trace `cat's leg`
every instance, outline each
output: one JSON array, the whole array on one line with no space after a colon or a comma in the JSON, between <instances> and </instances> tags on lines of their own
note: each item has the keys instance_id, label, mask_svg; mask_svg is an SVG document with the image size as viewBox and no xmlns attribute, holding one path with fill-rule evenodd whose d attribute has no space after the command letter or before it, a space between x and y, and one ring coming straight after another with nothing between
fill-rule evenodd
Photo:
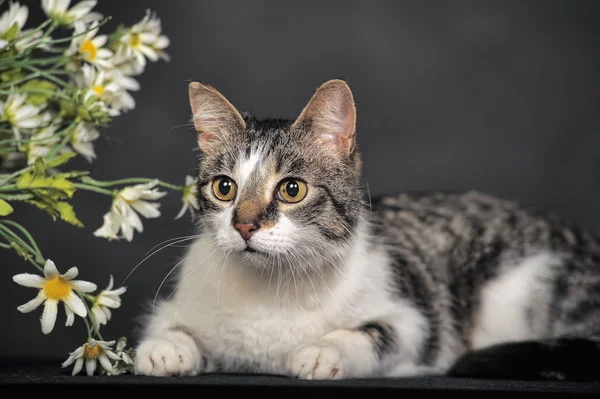
<instances>
[{"instance_id":1,"label":"cat's leg","mask_svg":"<svg viewBox=\"0 0 600 399\"><path fill-rule=\"evenodd\" d=\"M442 374L443 370L419 364L420 354L424 345L424 340L427 335L427 331L423 324L416 324L414 320L397 317L392 317L366 323L355 329L338 329L326 335L314 344L302 347L290 354L288 361L288 372L295 377L305 379L326 379L363 378L394 375L407 376Z\"/></svg>"},{"instance_id":2,"label":"cat's leg","mask_svg":"<svg viewBox=\"0 0 600 399\"><path fill-rule=\"evenodd\" d=\"M211 369L213 367L212 363L204 354L199 340L195 335L192 328L187 327L181 319L175 320L173 314L172 303L164 302L154 314L149 317L143 336L139 344L135 349L134 372L139 375L162 376L193 376Z\"/></svg>"},{"instance_id":3,"label":"cat's leg","mask_svg":"<svg viewBox=\"0 0 600 399\"><path fill-rule=\"evenodd\" d=\"M169 376L173 375L186 376L193 376L198 374L203 371L206 366L206 358L202 356L200 349L192 336L182 330L168 330L154 337L144 339L136 349L134 370L135 368L135 374L141 375L160 376Z\"/></svg>"}]
</instances>

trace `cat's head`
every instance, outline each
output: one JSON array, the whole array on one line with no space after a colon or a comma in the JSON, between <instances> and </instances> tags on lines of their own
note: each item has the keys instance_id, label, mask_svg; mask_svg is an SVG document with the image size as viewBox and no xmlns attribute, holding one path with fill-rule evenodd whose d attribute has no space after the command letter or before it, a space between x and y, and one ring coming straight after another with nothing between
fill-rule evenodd
<instances>
[{"instance_id":1,"label":"cat's head","mask_svg":"<svg viewBox=\"0 0 600 399\"><path fill-rule=\"evenodd\" d=\"M251 263L274 266L279 261L299 262L337 255L351 242L361 215L362 199L360 188L361 161L355 136L356 110L352 92L346 83L340 80L331 80L320 86L296 120L258 120L244 116L220 93L210 86L197 82L189 83L189 93L194 125L198 133L198 144L203 154L200 165L198 190L199 220L206 234L212 235L218 248L240 256Z\"/></svg>"}]
</instances>

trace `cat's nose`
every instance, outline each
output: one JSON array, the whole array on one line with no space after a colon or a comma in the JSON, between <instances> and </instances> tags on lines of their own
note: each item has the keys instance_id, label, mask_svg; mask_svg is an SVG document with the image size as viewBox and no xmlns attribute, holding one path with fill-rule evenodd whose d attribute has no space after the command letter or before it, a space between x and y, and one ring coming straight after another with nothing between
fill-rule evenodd
<instances>
[{"instance_id":1,"label":"cat's nose","mask_svg":"<svg viewBox=\"0 0 600 399\"><path fill-rule=\"evenodd\" d=\"M239 232L243 239L247 241L251 238L252 233L258 229L259 225L258 224L253 222L254 223L236 223L234 224L234 228Z\"/></svg>"}]
</instances>

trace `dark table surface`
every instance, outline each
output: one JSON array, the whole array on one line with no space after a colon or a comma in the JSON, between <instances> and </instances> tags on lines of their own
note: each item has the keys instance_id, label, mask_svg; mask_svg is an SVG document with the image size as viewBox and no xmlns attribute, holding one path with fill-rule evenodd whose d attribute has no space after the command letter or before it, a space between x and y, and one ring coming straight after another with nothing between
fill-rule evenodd
<instances>
[{"instance_id":1,"label":"dark table surface","mask_svg":"<svg viewBox=\"0 0 600 399\"><path fill-rule=\"evenodd\" d=\"M439 377L375 379L329 381L306 381L277 376L210 374L193 377L152 377L131 375L109 376L86 376L84 371L76 376L70 376L70 369L62 369L60 360L47 360L1 359L0 364L0 382L3 386L18 385L20 390L24 387L58 387L62 389L76 387L87 390L90 386L102 388L113 387L130 390L139 388L144 391L160 389L166 387L170 390L180 387L200 386L213 389L218 388L218 392L241 390L247 393L255 392L263 394L268 392L277 393L285 392L284 397L297 396L308 396L333 390L336 394L355 392L371 392L379 394L390 393L403 396L407 394L440 393L482 394L499 393L514 395L523 394L530 398L532 394L557 395L600 396L600 382L523 381L513 380Z\"/></svg>"}]
</instances>

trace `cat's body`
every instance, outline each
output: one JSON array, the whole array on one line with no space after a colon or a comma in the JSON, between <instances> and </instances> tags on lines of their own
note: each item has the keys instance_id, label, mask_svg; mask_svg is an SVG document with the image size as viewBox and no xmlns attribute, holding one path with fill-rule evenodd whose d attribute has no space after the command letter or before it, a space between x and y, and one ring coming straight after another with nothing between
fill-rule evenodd
<instances>
[{"instance_id":1,"label":"cat's body","mask_svg":"<svg viewBox=\"0 0 600 399\"><path fill-rule=\"evenodd\" d=\"M136 373L152 375L193 375L204 372L233 372L279 374L313 379L443 374L465 353L497 344L530 341L550 342L557 337L600 339L600 238L557 220L535 216L515 204L476 192L405 194L369 200L360 189L360 159L354 139L355 114L352 96L344 82L332 81L321 87L296 122L244 120L217 91L195 82L190 85L190 95L200 146L206 154L200 169L198 190L200 234L181 262L174 295L157 303L145 326L143 339L136 352Z\"/></svg>"}]
</instances>

